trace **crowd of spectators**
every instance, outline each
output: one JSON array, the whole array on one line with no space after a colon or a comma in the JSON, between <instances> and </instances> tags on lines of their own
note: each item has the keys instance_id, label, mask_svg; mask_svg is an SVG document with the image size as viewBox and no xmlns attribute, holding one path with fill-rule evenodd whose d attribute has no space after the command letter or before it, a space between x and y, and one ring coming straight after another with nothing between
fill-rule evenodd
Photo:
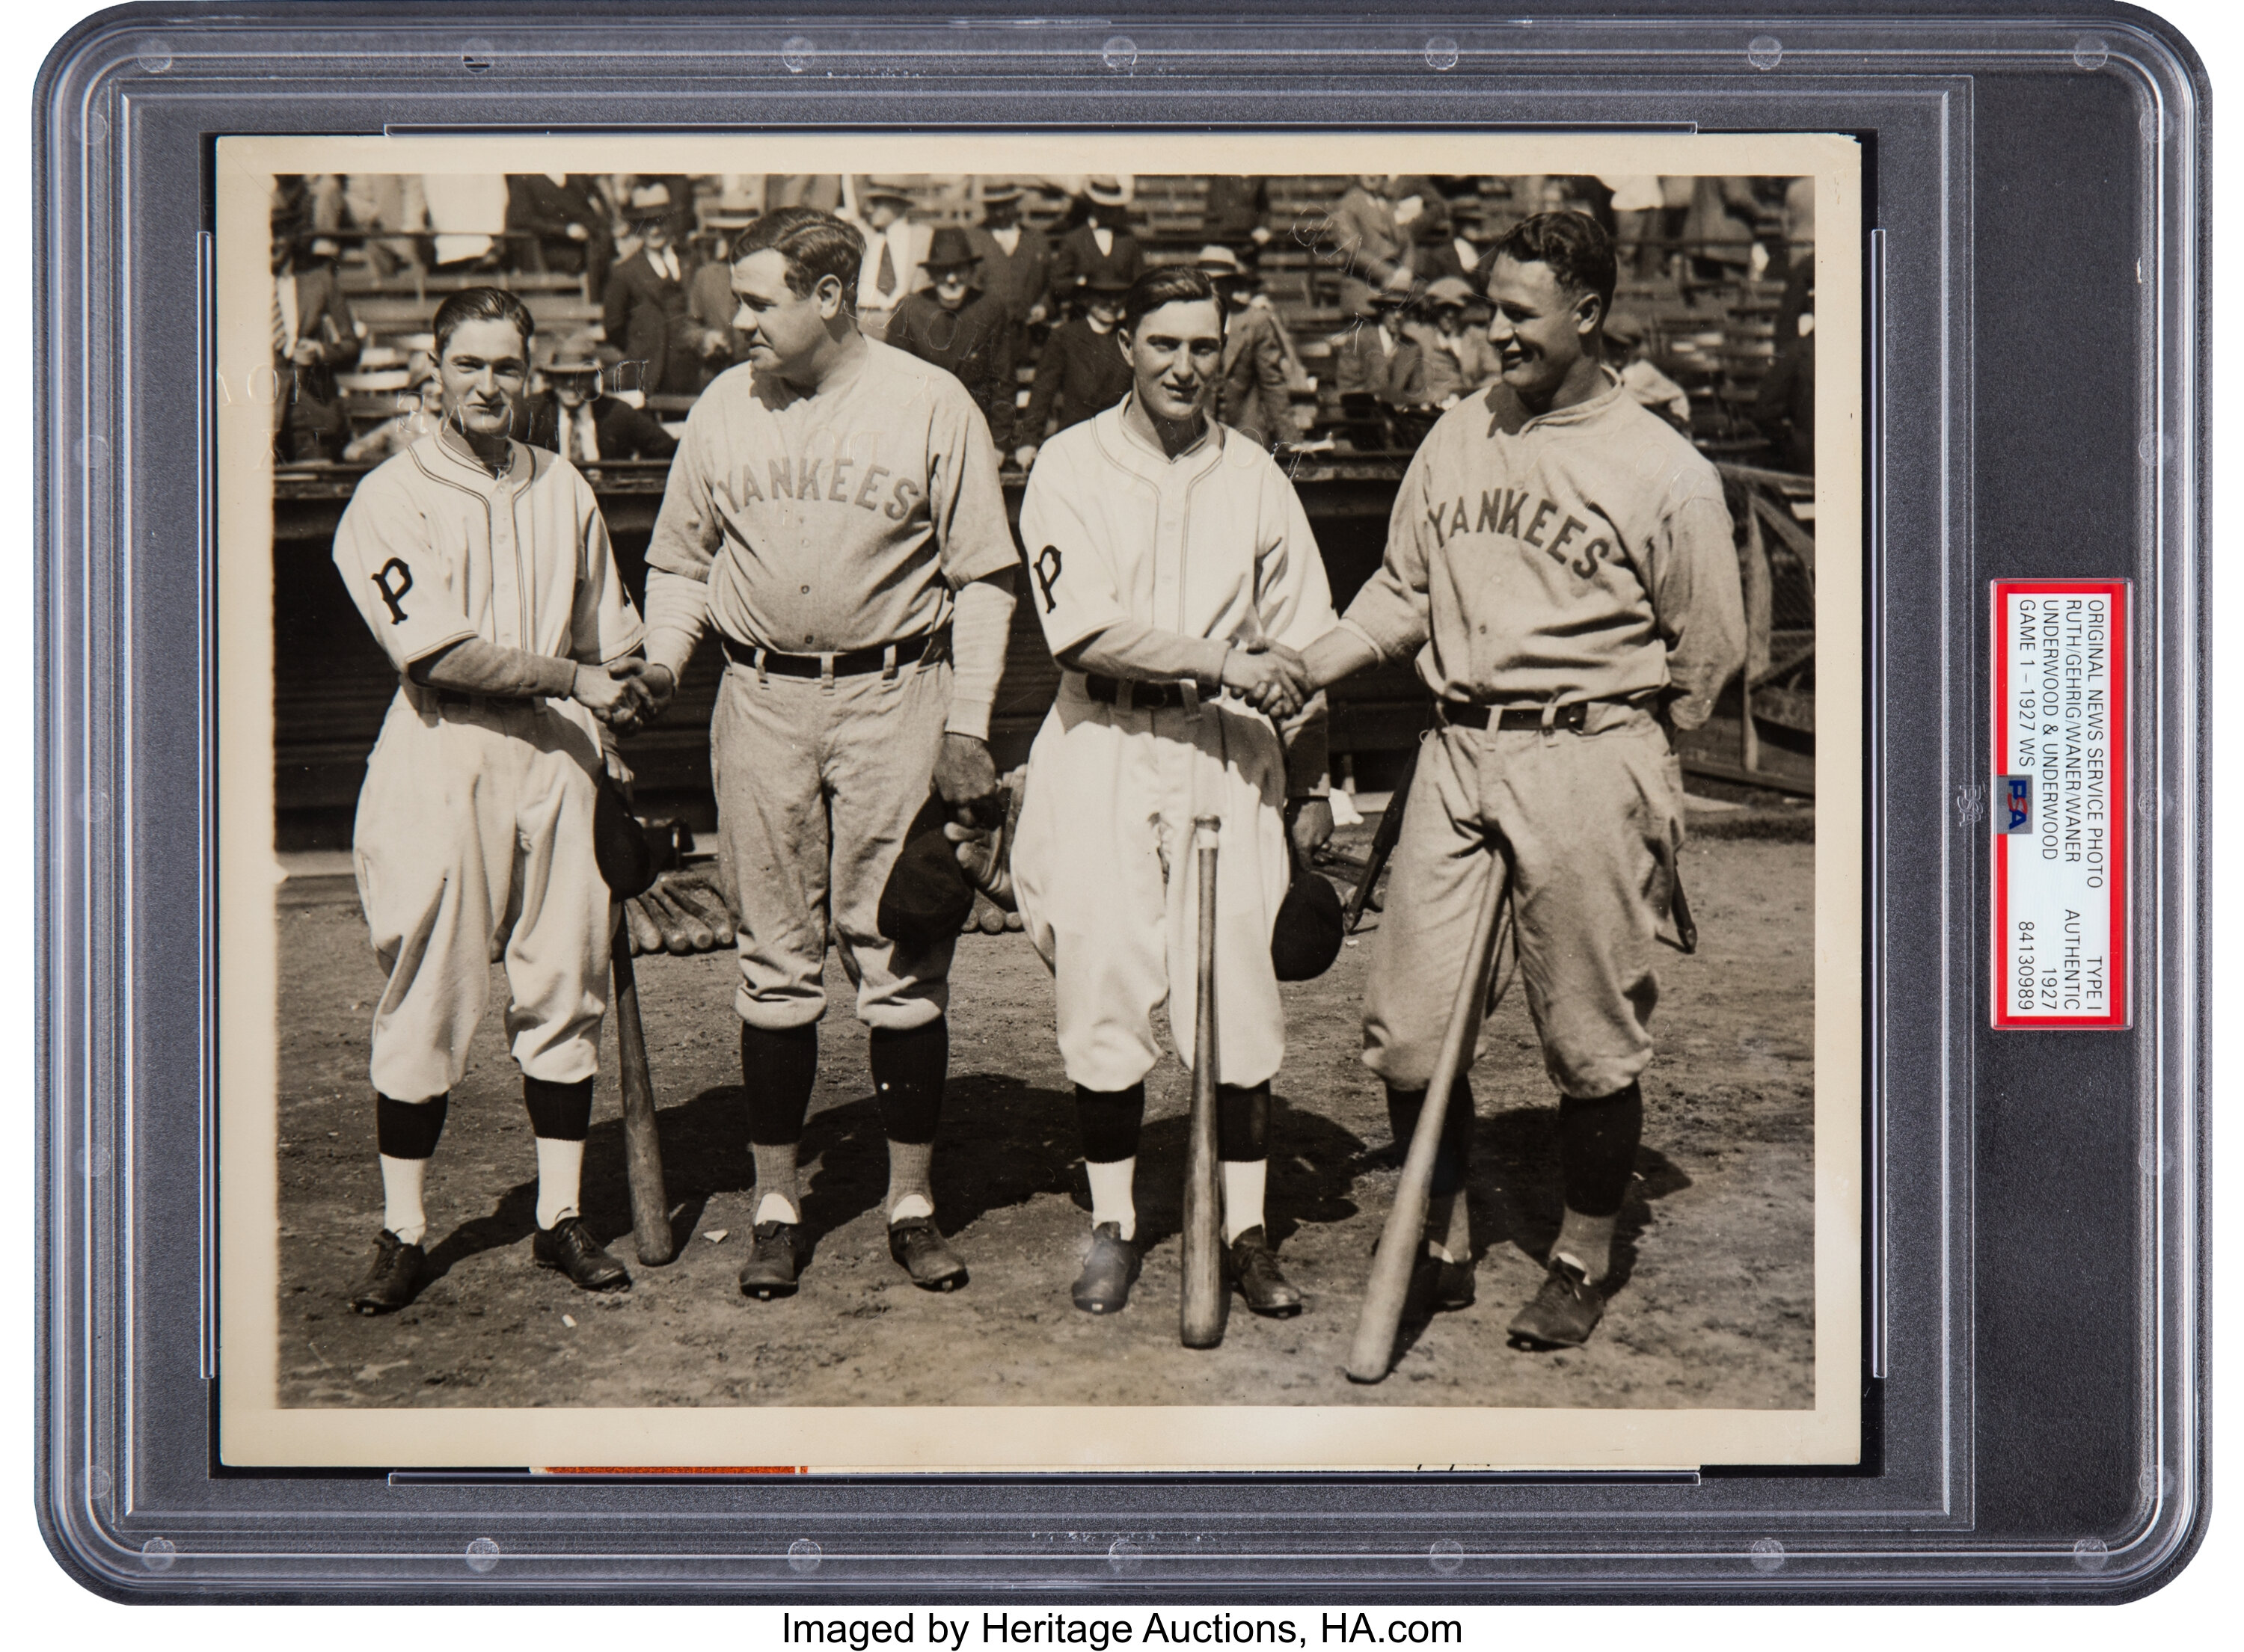
<instances>
[{"instance_id":1,"label":"crowd of spectators","mask_svg":"<svg viewBox=\"0 0 2244 1652\"><path fill-rule=\"evenodd\" d=\"M689 398L745 356L725 257L732 238L760 212L780 205L816 205L855 222L866 241L854 298L865 332L955 373L983 408L999 451L1024 469L1048 435L1112 404L1130 379L1113 340L1123 293L1150 263L1188 259L1214 279L1231 315L1215 408L1221 419L1268 445L1409 448L1439 415L1499 375L1482 291L1484 248L1516 219L1540 210L1578 210L1599 218L1615 236L1624 281L1663 283L1680 296L1746 280L1785 280L1768 370L1751 406L1777 464L1802 469L1813 461L1812 179L1672 177L1514 177L1496 213L1479 179L1359 174L1327 208L1275 210L1268 178L1211 176L1199 196L1198 251L1143 235L1135 179L1125 177L943 178L829 175L314 175L277 179L274 206L275 367L294 386L275 426L281 459L369 461L397 449L436 417L425 371L410 373L394 418L355 439L336 384L365 343L335 271L346 246L377 281L453 277L568 277L598 322L548 342L537 435L583 457L665 457L673 439L649 406ZM1658 362L1649 330L1624 297L1608 327L1611 363L1637 399L1691 430L1691 396ZM1298 340L1299 292L1273 298L1265 267L1281 262L1320 281L1339 326ZM1322 402L1310 366L1330 377Z\"/></svg>"}]
</instances>

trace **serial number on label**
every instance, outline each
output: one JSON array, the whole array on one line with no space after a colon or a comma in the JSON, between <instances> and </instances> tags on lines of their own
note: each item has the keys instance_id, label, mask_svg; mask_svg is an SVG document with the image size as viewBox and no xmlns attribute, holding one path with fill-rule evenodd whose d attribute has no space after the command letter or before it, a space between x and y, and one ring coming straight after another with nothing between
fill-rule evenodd
<instances>
[{"instance_id":1,"label":"serial number on label","mask_svg":"<svg viewBox=\"0 0 2244 1652\"><path fill-rule=\"evenodd\" d=\"M1999 1028L2116 1028L2126 1025L2125 953L2129 932L2125 847L2126 583L2119 581L1996 582L1994 591L1993 929L1996 939L1992 1022Z\"/></svg>"}]
</instances>

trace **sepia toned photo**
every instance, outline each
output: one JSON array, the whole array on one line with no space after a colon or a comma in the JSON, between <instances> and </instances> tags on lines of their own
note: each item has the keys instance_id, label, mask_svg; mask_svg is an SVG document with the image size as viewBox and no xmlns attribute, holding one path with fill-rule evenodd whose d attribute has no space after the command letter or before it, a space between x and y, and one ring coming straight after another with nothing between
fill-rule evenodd
<instances>
[{"instance_id":1,"label":"sepia toned photo","mask_svg":"<svg viewBox=\"0 0 2244 1652\"><path fill-rule=\"evenodd\" d=\"M1857 146L1830 136L1099 135L220 139L217 156L222 1459L231 1466L869 1470L1604 1467L1854 1463L1861 1446L1862 243Z\"/></svg>"}]
</instances>

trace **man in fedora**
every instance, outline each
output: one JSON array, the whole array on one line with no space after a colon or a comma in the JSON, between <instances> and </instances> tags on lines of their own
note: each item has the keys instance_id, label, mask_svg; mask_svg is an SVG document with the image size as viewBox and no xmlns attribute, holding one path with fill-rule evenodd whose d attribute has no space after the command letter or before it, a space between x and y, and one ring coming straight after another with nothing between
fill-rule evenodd
<instances>
[{"instance_id":1,"label":"man in fedora","mask_svg":"<svg viewBox=\"0 0 2244 1652\"><path fill-rule=\"evenodd\" d=\"M884 341L890 318L907 293L929 284L922 268L931 238L930 227L909 217L915 199L900 177L865 176L857 182L858 219L864 241L864 253L854 294L859 329L867 338Z\"/></svg>"},{"instance_id":2,"label":"man in fedora","mask_svg":"<svg viewBox=\"0 0 2244 1652\"><path fill-rule=\"evenodd\" d=\"M963 384L985 417L998 453L1009 451L1015 415L1015 321L1002 304L976 286L978 260L966 230L946 225L935 230L923 266L934 286L906 295L890 318L886 343L952 374Z\"/></svg>"},{"instance_id":3,"label":"man in fedora","mask_svg":"<svg viewBox=\"0 0 2244 1652\"><path fill-rule=\"evenodd\" d=\"M1019 184L994 180L984 185L980 197L984 213L983 223L964 232L980 263L979 284L983 293L1004 307L1018 327L1039 324L1047 319L1047 299L1052 281L1053 247L1043 230L1020 221L1019 210L1025 193Z\"/></svg>"},{"instance_id":4,"label":"man in fedora","mask_svg":"<svg viewBox=\"0 0 2244 1652\"><path fill-rule=\"evenodd\" d=\"M625 363L638 363L639 387L650 394L691 394L699 388L699 363L714 347L722 347L725 341L693 321L689 312L686 273L674 241L675 204L670 185L660 181L634 185L626 200L625 217L642 240L639 249L612 269L605 295L604 319L606 341L621 351Z\"/></svg>"},{"instance_id":5,"label":"man in fedora","mask_svg":"<svg viewBox=\"0 0 2244 1652\"><path fill-rule=\"evenodd\" d=\"M1228 246L1212 244L1200 249L1195 266L1209 276L1219 294L1225 314L1225 337L1220 372L1214 388L1213 415L1267 450L1297 435L1292 419L1287 367L1289 354L1280 320L1269 306L1255 303L1258 284L1254 273Z\"/></svg>"},{"instance_id":6,"label":"man in fedora","mask_svg":"<svg viewBox=\"0 0 2244 1652\"><path fill-rule=\"evenodd\" d=\"M558 452L581 470L609 460L669 458L677 442L653 416L617 398L601 394L602 364L580 348L565 348L544 372L549 388L544 395L525 401L517 416L517 433L525 444Z\"/></svg>"},{"instance_id":7,"label":"man in fedora","mask_svg":"<svg viewBox=\"0 0 2244 1652\"><path fill-rule=\"evenodd\" d=\"M1094 277L1105 277L1117 293L1125 292L1145 270L1144 249L1126 228L1128 196L1119 179L1094 176L1086 180L1084 197L1088 219L1064 235L1054 250L1054 286L1063 291L1087 284Z\"/></svg>"},{"instance_id":8,"label":"man in fedora","mask_svg":"<svg viewBox=\"0 0 2244 1652\"><path fill-rule=\"evenodd\" d=\"M1337 340L1334 354L1335 375L1343 413L1350 420L1379 427L1384 444L1393 448L1397 443L1396 410L1422 407L1427 401L1424 386L1424 362L1421 347L1402 330L1402 317L1414 298L1408 288L1385 287L1367 290L1355 324Z\"/></svg>"},{"instance_id":9,"label":"man in fedora","mask_svg":"<svg viewBox=\"0 0 2244 1652\"><path fill-rule=\"evenodd\" d=\"M1116 335L1129 285L1105 273L1095 273L1080 289L1082 313L1053 329L1038 361L1029 402L1017 429L1015 465L1025 471L1033 462L1049 422L1055 434L1119 403L1132 386L1132 374Z\"/></svg>"},{"instance_id":10,"label":"man in fedora","mask_svg":"<svg viewBox=\"0 0 2244 1652\"><path fill-rule=\"evenodd\" d=\"M1445 275L1429 283L1421 303L1415 306L1403 324L1404 335L1417 345L1423 368L1423 396L1436 408L1445 408L1497 381L1503 370L1500 357L1488 338L1484 307L1477 323L1470 317L1481 302L1466 280Z\"/></svg>"},{"instance_id":11,"label":"man in fedora","mask_svg":"<svg viewBox=\"0 0 2244 1652\"><path fill-rule=\"evenodd\" d=\"M341 460L350 435L348 411L335 374L356 364L363 345L363 333L341 291L335 271L337 241L323 233L276 236L273 260L272 347L276 389L275 456L282 462L333 462Z\"/></svg>"}]
</instances>

